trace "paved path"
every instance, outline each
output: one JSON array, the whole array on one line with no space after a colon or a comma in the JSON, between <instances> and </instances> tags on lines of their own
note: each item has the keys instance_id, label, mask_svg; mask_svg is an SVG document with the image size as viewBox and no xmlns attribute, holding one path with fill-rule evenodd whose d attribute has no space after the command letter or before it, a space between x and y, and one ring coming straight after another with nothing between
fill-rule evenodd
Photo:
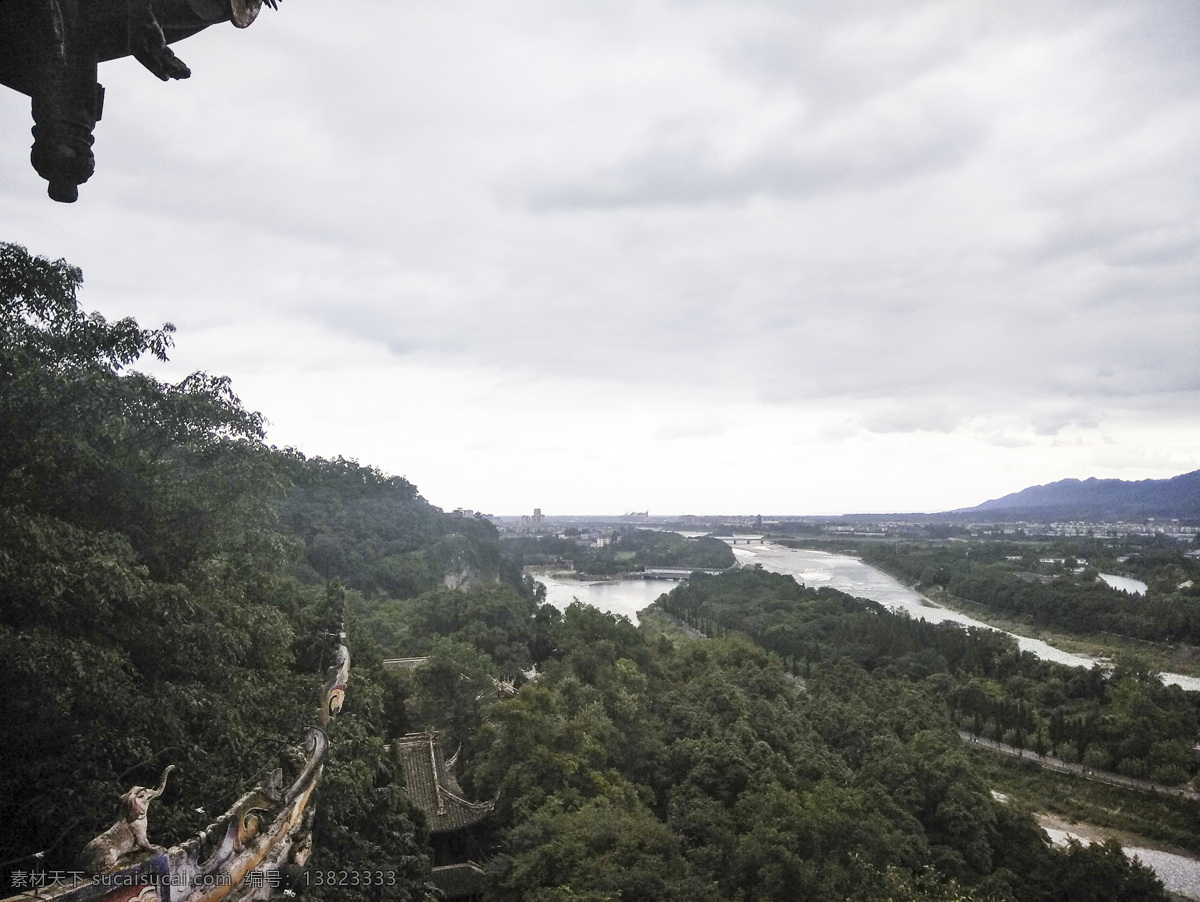
<instances>
[{"instance_id":1,"label":"paved path","mask_svg":"<svg viewBox=\"0 0 1200 902\"><path fill-rule=\"evenodd\" d=\"M1049 755L1041 756L1032 750L1015 747L959 730L961 738L979 747L1031 761L1045 768L1079 776L1092 781L1122 786L1140 791L1174 796L1200 802L1200 793L1186 789L1129 777L1112 772L1100 770L1073 763Z\"/></svg>"}]
</instances>

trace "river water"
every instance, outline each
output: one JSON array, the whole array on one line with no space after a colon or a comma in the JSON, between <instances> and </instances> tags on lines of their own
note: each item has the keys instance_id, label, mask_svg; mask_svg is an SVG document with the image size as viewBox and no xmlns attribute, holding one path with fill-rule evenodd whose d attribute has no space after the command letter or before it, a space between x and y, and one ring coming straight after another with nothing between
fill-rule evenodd
<instances>
[{"instance_id":1,"label":"river water","mask_svg":"<svg viewBox=\"0 0 1200 902\"><path fill-rule=\"evenodd\" d=\"M636 579L597 581L584 581L566 577L557 577L550 573L534 571L535 578L546 586L548 602L561 610L576 600L611 613L628 617L634 624L638 623L637 612L647 607L660 596L678 585L677 581Z\"/></svg>"},{"instance_id":2,"label":"river water","mask_svg":"<svg viewBox=\"0 0 1200 902\"><path fill-rule=\"evenodd\" d=\"M1145 595L1148 589L1147 584L1137 579L1112 574L1100 573L1099 576L1104 582L1114 589L1137 595Z\"/></svg>"},{"instance_id":3,"label":"river water","mask_svg":"<svg viewBox=\"0 0 1200 902\"><path fill-rule=\"evenodd\" d=\"M982 623L960 613L934 605L918 593L887 574L852 557L807 549L795 549L771 543L735 544L733 550L741 566L761 565L767 570L792 576L804 585L814 588L828 586L854 596L870 599L896 610L905 610L912 616L932 622L950 621L967 626L987 627ZM636 624L638 613L677 583L661 580L617 580L588 582L537 573L536 578L547 586L547 601L562 609L575 599L609 612L628 617ZM1037 639L1011 634L1018 640L1019 647L1042 658L1071 666L1090 667L1097 663L1096 659L1068 653ZM1165 672L1162 676L1165 683L1178 685L1187 690L1200 691L1200 678Z\"/></svg>"}]
</instances>

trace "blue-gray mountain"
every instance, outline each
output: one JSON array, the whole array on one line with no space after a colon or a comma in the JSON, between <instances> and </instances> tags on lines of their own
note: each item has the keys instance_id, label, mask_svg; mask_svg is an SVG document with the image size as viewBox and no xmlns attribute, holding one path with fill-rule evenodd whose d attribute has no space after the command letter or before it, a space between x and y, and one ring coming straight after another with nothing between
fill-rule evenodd
<instances>
[{"instance_id":1,"label":"blue-gray mountain","mask_svg":"<svg viewBox=\"0 0 1200 902\"><path fill-rule=\"evenodd\" d=\"M1200 517L1200 469L1168 479L1150 479L1135 481L1112 479L1066 479L1045 485L1035 486L954 513L977 513L1017 518L1025 513L1041 518L1048 515L1080 517L1126 516L1131 517Z\"/></svg>"}]
</instances>

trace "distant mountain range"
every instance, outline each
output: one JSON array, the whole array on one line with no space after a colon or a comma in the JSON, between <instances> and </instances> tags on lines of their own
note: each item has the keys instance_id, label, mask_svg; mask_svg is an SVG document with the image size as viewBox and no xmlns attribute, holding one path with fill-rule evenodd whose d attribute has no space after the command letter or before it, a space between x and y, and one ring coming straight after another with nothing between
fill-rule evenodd
<instances>
[{"instance_id":1,"label":"distant mountain range","mask_svg":"<svg viewBox=\"0 0 1200 902\"><path fill-rule=\"evenodd\" d=\"M1049 515L1059 518L1151 517L1160 518L1200 518L1200 469L1168 479L1151 479L1136 481L1113 479L1066 479L1045 485L1035 486L975 506L950 512L954 514L977 514L1002 519L1045 518Z\"/></svg>"}]
</instances>

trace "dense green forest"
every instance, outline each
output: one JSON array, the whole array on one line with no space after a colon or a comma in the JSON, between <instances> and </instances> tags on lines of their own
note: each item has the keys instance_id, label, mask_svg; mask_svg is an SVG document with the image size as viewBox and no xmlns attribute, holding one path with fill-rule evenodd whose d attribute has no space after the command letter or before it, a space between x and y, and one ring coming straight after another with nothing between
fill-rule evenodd
<instances>
[{"instance_id":1,"label":"dense green forest","mask_svg":"<svg viewBox=\"0 0 1200 902\"><path fill-rule=\"evenodd\" d=\"M628 572L638 572L655 567L710 569L725 569L735 565L737 559L727 544L711 536L688 539L677 533L645 529L626 529L617 534L611 543L601 548L583 547L572 539L549 536L527 536L505 539L504 546L515 563L540 563L552 560L571 562L578 573L592 575L610 575Z\"/></svg>"},{"instance_id":2,"label":"dense green forest","mask_svg":"<svg viewBox=\"0 0 1200 902\"><path fill-rule=\"evenodd\" d=\"M808 589L788 577L755 569L744 569L715 578L698 574L659 603L665 610L707 633L744 632L788 662L795 673L807 674L822 661L849 659L876 674L928 683L943 700L960 728L990 738L1135 777L1176 785L1193 777L1197 769L1191 750L1197 734L1200 697L1164 683L1137 658L1122 659L1110 677L1101 670L1066 667L1019 651L1015 638L993 630L916 620L828 588Z\"/></svg>"},{"instance_id":3,"label":"dense green forest","mask_svg":"<svg viewBox=\"0 0 1200 902\"><path fill-rule=\"evenodd\" d=\"M458 725L444 712L441 727L471 746L467 778L476 795L497 797L499 848L490 865L497 899L763 900L1045 899L1162 899L1151 875L1128 863L1114 847L1050 849L1026 813L995 801L971 766L940 693L941 682L865 668L829 645L802 685L780 658L747 638L730 637L673 645L665 640L652 645L629 622L577 604L543 620L552 649L538 678L509 700L495 701L457 681L442 679L441 704L429 704L430 712L471 711ZM451 622L435 653L459 663L443 672L481 673L488 663L478 646L461 644L462 628ZM745 598L746 578L741 573L703 579L710 600ZM775 584L792 580L751 571L755 585L766 585L778 609L807 606L781 604ZM523 633L529 621L514 616L508 628Z\"/></svg>"},{"instance_id":4,"label":"dense green forest","mask_svg":"<svg viewBox=\"0 0 1200 902\"><path fill-rule=\"evenodd\" d=\"M430 654L430 662L396 678L410 717L442 730L461 753L469 795L497 800L491 898L502 900L721 900L1165 899L1151 874L1129 863L1115 846L1050 848L1026 812L994 800L957 735L955 716L944 701L949 673L923 667L931 657L878 629L856 649L842 639L850 615L891 619L901 628L913 623L837 592L804 590L788 577L748 569L713 577L696 576L659 603L687 617L688 599L704 598L693 621L717 633L721 610L757 609L760 615L745 633L676 645L665 640L653 643L627 621L576 603L561 613L508 587L483 587L376 605L371 616L392 624L398 652ZM812 626L805 680L790 671L802 666L767 650L761 641L800 622ZM955 629L970 658L987 671L1015 655L998 634L979 630L979 647ZM512 699L500 700L489 689L491 679L533 663L542 671ZM908 668L883 660L889 647ZM387 613L404 610L402 628Z\"/></svg>"},{"instance_id":5,"label":"dense green forest","mask_svg":"<svg viewBox=\"0 0 1200 902\"><path fill-rule=\"evenodd\" d=\"M178 770L152 817L152 839L166 845L189 838L274 767L308 721L337 613L326 591L329 577L347 583L356 610L370 597L412 597L443 584L492 584L514 576L489 525L455 520L425 502L409 482L348 461L313 459L265 444L261 416L244 410L226 379L198 372L172 385L128 368L142 355L165 359L173 328L144 329L128 318L112 322L78 308L79 270L30 255L18 246L0 246L0 510L0 664L10 680L10 712L0 728L0 812L11 828L0 832L0 861L19 868L40 851L42 867L70 869L83 844L112 823L117 798L133 783L152 785L167 762ZM390 899L420 896L428 868L419 821L403 796L398 760L384 750L389 728L402 710L376 644L352 617L349 636L355 662L348 707L336 724L318 812L315 866L397 869L404 878ZM317 898L342 898L325 887Z\"/></svg>"},{"instance_id":6,"label":"dense green forest","mask_svg":"<svg viewBox=\"0 0 1200 902\"><path fill-rule=\"evenodd\" d=\"M1200 645L1200 561L1187 557L1176 542L1162 537L1131 537L1119 540L1068 540L1034 545L992 541L929 543L864 544L857 549L864 559L925 589L939 586L958 597L981 605L1004 615L1025 617L1035 623L1083 634L1107 632L1143 640ZM1097 577L1100 571L1135 576L1148 584L1144 598L1111 588Z\"/></svg>"},{"instance_id":7,"label":"dense green forest","mask_svg":"<svg viewBox=\"0 0 1200 902\"><path fill-rule=\"evenodd\" d=\"M865 602L752 570L692 578L663 605L717 638L689 643L651 642L628 621L577 605L559 613L511 561L489 523L452 518L427 503L408 481L347 460L314 459L266 444L261 417L244 409L226 379L198 373L172 385L129 369L142 356L165 357L172 333L80 311L78 270L0 244L0 460L0 661L14 683L0 746L0 857L9 870L41 851L44 867L69 869L86 841L111 824L116 798L132 783L152 784L167 762L179 769L151 818L151 838L164 846L191 836L276 764L308 718L337 613L332 587L348 586L353 667L346 708L331 729L332 752L318 797L313 868L396 870L397 885L371 887L373 900L430 898L423 817L406 799L399 757L387 741L412 729L437 728L462 749L463 783L475 798L496 798L491 897L500 900L1020 900L1162 900L1152 874L1128 862L1114 845L1051 849L1026 813L994 801L954 732L961 721L979 718L981 730L1053 734L1056 713L1079 745L1082 755L1106 746L1110 724L1144 745L1116 751L1151 768L1176 764L1169 743L1195 727L1195 703L1134 667L1113 676L1042 670L995 634L926 628ZM386 670L381 659L399 654L429 655L412 673ZM361 899L363 891L313 886L310 899ZM498 700L492 681L502 676L524 683L514 698Z\"/></svg>"}]
</instances>

